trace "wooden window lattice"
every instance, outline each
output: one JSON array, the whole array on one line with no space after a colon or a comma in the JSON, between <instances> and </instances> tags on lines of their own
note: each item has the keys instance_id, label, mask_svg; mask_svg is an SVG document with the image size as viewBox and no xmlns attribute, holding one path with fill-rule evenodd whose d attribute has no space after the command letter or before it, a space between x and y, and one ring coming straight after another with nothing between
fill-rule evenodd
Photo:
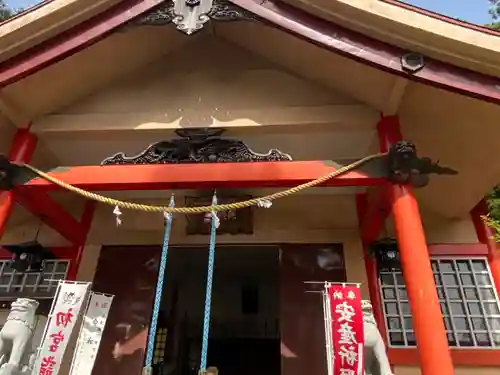
<instances>
[{"instance_id":1,"label":"wooden window lattice","mask_svg":"<svg viewBox=\"0 0 500 375\"><path fill-rule=\"evenodd\" d=\"M486 258L440 258L431 258L431 262L444 321L450 346L457 347L500 348L500 306ZM416 341L412 325L411 313L404 279L402 272L384 272L380 273L379 279L382 297L384 314L386 323L389 346L394 347L409 347L416 346Z\"/></svg>"}]
</instances>

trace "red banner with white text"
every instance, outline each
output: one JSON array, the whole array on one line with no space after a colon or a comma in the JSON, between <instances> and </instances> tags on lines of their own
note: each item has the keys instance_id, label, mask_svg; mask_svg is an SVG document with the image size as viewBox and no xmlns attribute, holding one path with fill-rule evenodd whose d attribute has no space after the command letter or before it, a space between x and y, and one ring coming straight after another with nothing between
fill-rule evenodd
<instances>
[{"instance_id":1,"label":"red banner with white text","mask_svg":"<svg viewBox=\"0 0 500 375\"><path fill-rule=\"evenodd\" d=\"M330 306L332 335L331 338L331 349L333 353L333 364L332 375L364 375L363 356L364 339L363 324L363 317L359 285L339 284L329 285L327 292Z\"/></svg>"}]
</instances>

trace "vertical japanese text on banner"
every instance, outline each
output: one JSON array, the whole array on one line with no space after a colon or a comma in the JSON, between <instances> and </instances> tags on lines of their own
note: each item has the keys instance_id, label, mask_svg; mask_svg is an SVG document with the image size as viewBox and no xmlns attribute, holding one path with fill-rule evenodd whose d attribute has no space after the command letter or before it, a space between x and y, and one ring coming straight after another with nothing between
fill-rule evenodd
<instances>
[{"instance_id":1,"label":"vertical japanese text on banner","mask_svg":"<svg viewBox=\"0 0 500 375\"><path fill-rule=\"evenodd\" d=\"M330 301L331 317L333 360L333 375L361 375L364 373L363 366L363 348L364 344L363 327L363 318L359 286L353 285L339 284L341 285L330 285L328 289L328 293Z\"/></svg>"}]
</instances>

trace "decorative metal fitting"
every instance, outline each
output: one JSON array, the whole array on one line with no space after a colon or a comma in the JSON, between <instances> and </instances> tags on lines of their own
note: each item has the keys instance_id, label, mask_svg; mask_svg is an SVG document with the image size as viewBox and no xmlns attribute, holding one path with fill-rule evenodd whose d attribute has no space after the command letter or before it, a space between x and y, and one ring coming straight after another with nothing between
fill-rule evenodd
<instances>
[{"instance_id":1,"label":"decorative metal fitting","mask_svg":"<svg viewBox=\"0 0 500 375\"><path fill-rule=\"evenodd\" d=\"M447 167L440 166L438 162L433 162L430 158L422 157L418 157L416 146L412 143L407 141L400 141L393 144L390 149L387 156L388 176L389 181L394 184L405 185L411 185L416 188L425 187L429 182L429 174L448 175L457 175L457 171Z\"/></svg>"},{"instance_id":2,"label":"decorative metal fitting","mask_svg":"<svg viewBox=\"0 0 500 375\"><path fill-rule=\"evenodd\" d=\"M152 25L156 26L165 25L172 23L176 26L178 30L190 35L203 28L204 24L210 20L217 21L237 21L241 20L250 21L259 21L258 17L250 12L234 4L228 0L179 0L177 1L166 1L149 12L132 21L131 24L140 25Z\"/></svg>"},{"instance_id":3,"label":"decorative metal fitting","mask_svg":"<svg viewBox=\"0 0 500 375\"><path fill-rule=\"evenodd\" d=\"M413 53L408 53L402 56L401 59L401 65L403 69L404 70L410 73L415 73L421 69L425 66L424 56L420 54L411 52Z\"/></svg>"},{"instance_id":4,"label":"decorative metal fitting","mask_svg":"<svg viewBox=\"0 0 500 375\"><path fill-rule=\"evenodd\" d=\"M167 141L159 142L149 146L146 150L135 156L128 157L121 153L116 154L102 161L101 165L146 164L189 163L245 162L284 161L292 161L291 156L276 149L272 149L267 152L262 154L254 151L241 140L224 138L220 137L226 129L206 128L195 128L191 129L179 129L175 131L178 137Z\"/></svg>"},{"instance_id":5,"label":"decorative metal fitting","mask_svg":"<svg viewBox=\"0 0 500 375\"><path fill-rule=\"evenodd\" d=\"M15 184L14 180L18 173L20 167L10 162L8 158L4 155L0 155L0 191L8 191L12 190Z\"/></svg>"}]
</instances>

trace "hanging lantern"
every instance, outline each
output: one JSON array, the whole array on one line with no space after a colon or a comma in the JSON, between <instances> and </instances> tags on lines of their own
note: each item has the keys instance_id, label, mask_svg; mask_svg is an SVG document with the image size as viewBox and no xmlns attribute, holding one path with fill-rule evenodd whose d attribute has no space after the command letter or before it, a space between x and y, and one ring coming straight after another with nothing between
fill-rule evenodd
<instances>
[{"instance_id":1,"label":"hanging lantern","mask_svg":"<svg viewBox=\"0 0 500 375\"><path fill-rule=\"evenodd\" d=\"M37 241L26 242L28 243L1 246L12 253L11 267L18 272L24 273L35 272L41 272L44 268L44 261L48 259L53 259L55 257L50 250L46 248Z\"/></svg>"},{"instance_id":2,"label":"hanging lantern","mask_svg":"<svg viewBox=\"0 0 500 375\"><path fill-rule=\"evenodd\" d=\"M393 238L384 238L374 242L369 246L369 250L371 254L377 261L378 271L392 271L401 269L400 260L400 255L397 240Z\"/></svg>"}]
</instances>

